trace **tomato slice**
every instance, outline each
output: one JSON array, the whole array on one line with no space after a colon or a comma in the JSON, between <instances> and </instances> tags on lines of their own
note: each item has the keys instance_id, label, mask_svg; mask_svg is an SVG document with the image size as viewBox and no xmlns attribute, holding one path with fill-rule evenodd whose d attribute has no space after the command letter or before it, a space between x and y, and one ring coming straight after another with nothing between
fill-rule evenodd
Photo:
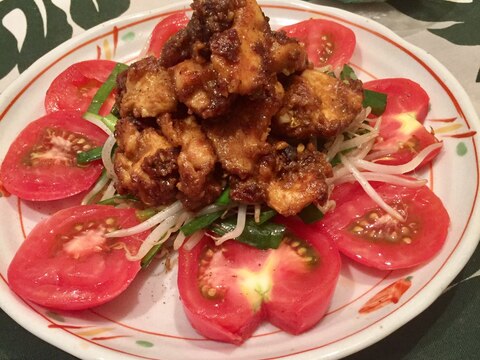
<instances>
[{"instance_id":1,"label":"tomato slice","mask_svg":"<svg viewBox=\"0 0 480 360\"><path fill-rule=\"evenodd\" d=\"M139 223L133 209L119 209L108 206L96 205L70 207L58 212L35 226L17 252L8 269L8 279L10 288L21 297L50 308L68 310L80 310L100 305L114 298L126 289L140 269L140 261L128 261L125 255L125 250L114 245L124 243L131 253L135 254L147 233L121 238L105 238L105 233L118 229L131 227Z\"/></svg>"},{"instance_id":2,"label":"tomato slice","mask_svg":"<svg viewBox=\"0 0 480 360\"><path fill-rule=\"evenodd\" d=\"M190 251L181 248L179 255L178 287L187 317L195 329L207 338L239 344L249 337L263 320L267 320L284 331L295 334L305 331L317 324L326 312L335 288L341 265L339 255L335 245L313 228L296 219L290 218L279 220L287 226L289 232L278 249L260 250L236 241L228 241L217 248L211 239L205 236L199 244Z\"/></svg>"},{"instance_id":3,"label":"tomato slice","mask_svg":"<svg viewBox=\"0 0 480 360\"><path fill-rule=\"evenodd\" d=\"M336 208L325 216L318 224L322 227L322 231L335 241L340 251L347 256L365 265L384 270L393 270L416 266L425 262L434 256L441 248L445 241L450 221L449 216L441 201L428 187L410 188L388 184L372 182L372 185L384 200L390 205L406 216L406 221L402 223L394 219L387 214L366 194L358 183L352 184L348 183L337 186L331 194L331 199L336 201Z\"/></svg>"},{"instance_id":4,"label":"tomato slice","mask_svg":"<svg viewBox=\"0 0 480 360\"><path fill-rule=\"evenodd\" d=\"M9 148L0 170L0 180L7 191L23 199L37 201L55 200L67 197L88 189L100 176L103 165L98 161L85 165L76 164L76 153L103 145L107 136L102 130L82 118L81 113L60 111L45 116L29 124L18 136Z\"/></svg>"},{"instance_id":5,"label":"tomato slice","mask_svg":"<svg viewBox=\"0 0 480 360\"><path fill-rule=\"evenodd\" d=\"M411 160L422 150L428 146L440 141L421 124L425 120L429 107L429 96L420 85L410 80L402 78L391 78L371 81L364 84L363 88L387 94L387 105L385 111L382 116L382 122L380 128L380 135L373 147L371 153L372 157L376 152L379 156L374 161L381 164L398 165L405 164ZM440 148L430 154L417 168L423 166L429 162L439 154Z\"/></svg>"},{"instance_id":6,"label":"tomato slice","mask_svg":"<svg viewBox=\"0 0 480 360\"><path fill-rule=\"evenodd\" d=\"M76 63L70 66L56 77L52 82L46 93L45 102L46 113L50 113L61 110L71 110L85 112L89 106L95 94L99 88L106 80L116 65L116 62L107 60L89 60ZM99 113L106 116L110 111L115 101L113 90L102 106Z\"/></svg>"},{"instance_id":7,"label":"tomato slice","mask_svg":"<svg viewBox=\"0 0 480 360\"><path fill-rule=\"evenodd\" d=\"M356 39L354 32L350 29L338 23L332 21L321 19L311 19L281 28L288 35L297 39L305 44L309 60L317 67L321 67L326 65L330 65L334 68L340 67L349 62L355 49Z\"/></svg>"},{"instance_id":8,"label":"tomato slice","mask_svg":"<svg viewBox=\"0 0 480 360\"><path fill-rule=\"evenodd\" d=\"M388 78L384 79L375 80L364 83L364 88L370 90L387 94L387 104L383 116L393 116L404 113L407 113L418 121L423 123L429 110L429 104L430 98L424 89L417 83L411 80L404 78Z\"/></svg>"},{"instance_id":9,"label":"tomato slice","mask_svg":"<svg viewBox=\"0 0 480 360\"><path fill-rule=\"evenodd\" d=\"M152 55L158 58L161 54L164 45L170 37L177 33L181 29L185 28L189 21L189 18L187 17L185 12L179 12L171 15L161 20L155 27L150 36L148 45L147 56Z\"/></svg>"}]
</instances>

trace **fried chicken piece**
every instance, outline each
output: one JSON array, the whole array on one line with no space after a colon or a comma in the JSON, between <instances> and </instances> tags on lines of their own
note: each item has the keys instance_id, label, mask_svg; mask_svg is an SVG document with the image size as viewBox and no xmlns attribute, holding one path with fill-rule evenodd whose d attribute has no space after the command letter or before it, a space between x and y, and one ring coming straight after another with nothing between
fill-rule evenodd
<instances>
[{"instance_id":1,"label":"fried chicken piece","mask_svg":"<svg viewBox=\"0 0 480 360\"><path fill-rule=\"evenodd\" d=\"M308 65L308 57L304 45L300 43L296 39L288 37L284 31L277 32L273 31L271 34L272 39L270 72L275 73L281 73L288 76L297 72L300 72L306 69Z\"/></svg>"},{"instance_id":2,"label":"fried chicken piece","mask_svg":"<svg viewBox=\"0 0 480 360\"><path fill-rule=\"evenodd\" d=\"M117 100L120 110L121 117L133 116L138 118L155 117L167 112L172 112L176 110L177 105L177 101L172 81L166 69L162 68L154 57L147 57L131 65L124 75L118 81L119 96Z\"/></svg>"},{"instance_id":3,"label":"fried chicken piece","mask_svg":"<svg viewBox=\"0 0 480 360\"><path fill-rule=\"evenodd\" d=\"M175 200L177 191L176 186L179 178L177 160L179 151L156 129L152 127L141 128L135 124L135 120L124 118L117 122L115 134L117 140L118 148L114 157L114 167L118 180L116 184L117 191L121 194L131 194L139 198L145 205L152 206L168 204Z\"/></svg>"},{"instance_id":4,"label":"fried chicken piece","mask_svg":"<svg viewBox=\"0 0 480 360\"><path fill-rule=\"evenodd\" d=\"M270 124L272 116L279 110L283 96L283 88L278 81L276 85L267 90L266 94L257 99L241 98L234 104L231 112L221 118L206 122L202 124L204 131L212 143L223 169L229 173L237 175L242 179L252 174L255 170L258 159L269 152L270 147L266 140L270 130Z\"/></svg>"},{"instance_id":5,"label":"fried chicken piece","mask_svg":"<svg viewBox=\"0 0 480 360\"><path fill-rule=\"evenodd\" d=\"M267 20L255 0L244 0L243 5L234 12L234 18L232 27L225 31L213 35L210 41L210 45L212 53L211 60L213 67L217 72L221 81L228 84L228 92L243 95L249 95L262 88L271 81L271 76L267 72L267 68L270 58L270 35L271 31Z\"/></svg>"},{"instance_id":6,"label":"fried chicken piece","mask_svg":"<svg viewBox=\"0 0 480 360\"><path fill-rule=\"evenodd\" d=\"M193 116L188 117L184 119L174 119L168 113L157 120L163 133L173 145L180 147L180 151L177 161L180 178L177 187L180 192L179 197L185 207L191 210L196 210L209 204L215 200L220 194L222 190L221 178L215 174L216 155L210 142L205 135Z\"/></svg>"},{"instance_id":7,"label":"fried chicken piece","mask_svg":"<svg viewBox=\"0 0 480 360\"><path fill-rule=\"evenodd\" d=\"M174 88L179 100L187 106L190 112L195 114L204 119L213 117L217 117L227 112L229 106L235 97L229 95L226 86L217 81L217 77L215 72L209 64L202 64L190 59L182 62L169 69L170 74L174 80Z\"/></svg>"},{"instance_id":8,"label":"fried chicken piece","mask_svg":"<svg viewBox=\"0 0 480 360\"><path fill-rule=\"evenodd\" d=\"M198 72L198 69L193 69L192 63L196 63L199 67L209 63L214 71L214 87L220 90L222 98L226 98L229 94L250 95L262 90L266 86L270 86L276 82L276 73L282 73L288 75L305 69L308 63L306 52L303 45L296 40L290 38L283 32L272 32L267 20L255 0L194 0L192 7L194 11L191 19L186 28L182 30L168 40L163 49L160 62L163 66L168 67L174 66L183 62L188 59L192 61L188 65L192 70ZM208 81L212 81L212 72L208 76ZM205 118L199 111L191 110Z\"/></svg>"},{"instance_id":9,"label":"fried chicken piece","mask_svg":"<svg viewBox=\"0 0 480 360\"><path fill-rule=\"evenodd\" d=\"M362 84L359 80L347 82L342 81L322 72L311 70L306 70L299 76L295 76L286 91L284 104L272 122L272 129L275 134L295 139L307 139L313 136L325 138L337 135L349 125L362 110L363 94Z\"/></svg>"},{"instance_id":10,"label":"fried chicken piece","mask_svg":"<svg viewBox=\"0 0 480 360\"><path fill-rule=\"evenodd\" d=\"M187 59L202 57L207 61L210 55L208 46L211 36L215 33L223 32L231 27L234 19L235 12L239 7L243 5L244 0L194 0L191 5L193 12L191 19L186 27L170 38L163 47L160 62L165 67L171 67Z\"/></svg>"},{"instance_id":11,"label":"fried chicken piece","mask_svg":"<svg viewBox=\"0 0 480 360\"><path fill-rule=\"evenodd\" d=\"M234 177L230 178L231 191L230 195L233 200L245 203L260 203L265 202L272 208L284 216L291 216L295 215L312 202L324 203L328 197L328 186L325 179L332 176L332 169L324 154L317 151L311 146L299 151L283 142L287 146L285 149L279 150L265 156L260 160L257 174L245 180Z\"/></svg>"}]
</instances>

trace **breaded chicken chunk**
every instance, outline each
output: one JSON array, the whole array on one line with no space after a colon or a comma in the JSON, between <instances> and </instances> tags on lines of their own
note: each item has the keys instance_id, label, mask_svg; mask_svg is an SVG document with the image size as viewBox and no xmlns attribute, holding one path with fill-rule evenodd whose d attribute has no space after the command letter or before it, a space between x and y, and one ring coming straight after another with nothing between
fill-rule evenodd
<instances>
[{"instance_id":1,"label":"breaded chicken chunk","mask_svg":"<svg viewBox=\"0 0 480 360\"><path fill-rule=\"evenodd\" d=\"M159 65L158 60L153 57L148 57L131 65L127 71L123 74L118 86L119 96L117 100L120 110L121 117L132 116L139 118L155 117L164 113L176 111L177 101L172 81L167 71Z\"/></svg>"},{"instance_id":2,"label":"breaded chicken chunk","mask_svg":"<svg viewBox=\"0 0 480 360\"><path fill-rule=\"evenodd\" d=\"M198 57L203 57L203 60L209 60L210 53L209 46L210 39L213 34L222 32L230 28L233 22L236 10L244 5L244 0L194 0L191 6L193 10L191 19L186 27L178 32L168 40L162 50L160 61L162 66L167 67L173 66L187 59L192 59L199 60Z\"/></svg>"},{"instance_id":3,"label":"breaded chicken chunk","mask_svg":"<svg viewBox=\"0 0 480 360\"><path fill-rule=\"evenodd\" d=\"M308 57L304 45L300 43L296 39L288 37L285 32L281 31L277 32L273 31L271 34L272 42L270 51L271 61L270 59L269 71L275 73L280 73L287 76L305 70L308 65Z\"/></svg>"},{"instance_id":4,"label":"breaded chicken chunk","mask_svg":"<svg viewBox=\"0 0 480 360\"><path fill-rule=\"evenodd\" d=\"M265 202L272 208L284 216L291 216L296 214L312 202L324 203L328 197L328 186L325 179L332 176L332 169L324 154L319 152L310 146L300 151L283 142L272 146L275 150L260 159L257 172L251 177L244 180L232 176L230 182L231 190L230 195L233 200L249 203L261 203ZM279 145L287 145L284 149Z\"/></svg>"},{"instance_id":5,"label":"breaded chicken chunk","mask_svg":"<svg viewBox=\"0 0 480 360\"><path fill-rule=\"evenodd\" d=\"M242 6L237 9L234 13L234 20L231 28L220 33L215 33L210 40L210 45L212 53L211 60L213 66L222 82L228 84L228 91L235 94L246 95L253 93L272 81L267 71L270 52L270 28L266 19L255 0L244 0Z\"/></svg>"},{"instance_id":6,"label":"breaded chicken chunk","mask_svg":"<svg viewBox=\"0 0 480 360\"><path fill-rule=\"evenodd\" d=\"M172 203L175 199L177 192L176 186L179 178L177 160L179 151L154 127L144 127L136 124L134 120L125 118L118 121L115 132L118 148L114 156L114 167L118 180L116 184L117 191L121 194L131 194L137 197L146 205L153 206Z\"/></svg>"},{"instance_id":7,"label":"breaded chicken chunk","mask_svg":"<svg viewBox=\"0 0 480 360\"><path fill-rule=\"evenodd\" d=\"M227 112L229 106L235 97L229 95L226 87L224 83L218 81L217 76L210 64L201 64L190 59L188 59L168 69L174 81L174 87L178 99L188 107L189 112L197 115L204 119L219 116Z\"/></svg>"},{"instance_id":8,"label":"breaded chicken chunk","mask_svg":"<svg viewBox=\"0 0 480 360\"><path fill-rule=\"evenodd\" d=\"M177 187L180 192L179 197L185 207L191 210L195 210L211 203L218 197L222 190L221 177L215 174L216 155L210 142L205 135L193 116L188 117L184 119L174 119L168 113L157 120L163 133L173 145L180 147L180 151L177 161L180 178Z\"/></svg>"},{"instance_id":9,"label":"breaded chicken chunk","mask_svg":"<svg viewBox=\"0 0 480 360\"><path fill-rule=\"evenodd\" d=\"M272 116L277 112L281 104L283 97L283 89L280 83L278 83L258 99L241 98L234 104L230 113L218 119L203 123L203 128L212 143L223 169L230 174L234 174L242 178L249 176L255 171L257 162L260 157L268 153L270 149L267 139L270 129L270 124Z\"/></svg>"},{"instance_id":10,"label":"breaded chicken chunk","mask_svg":"<svg viewBox=\"0 0 480 360\"><path fill-rule=\"evenodd\" d=\"M286 89L284 105L276 115L272 123L272 128L275 134L293 139L307 139L313 136L324 138L332 137L338 134L348 126L362 110L363 92L361 81L343 81L322 72L307 69L299 76L295 76Z\"/></svg>"}]
</instances>

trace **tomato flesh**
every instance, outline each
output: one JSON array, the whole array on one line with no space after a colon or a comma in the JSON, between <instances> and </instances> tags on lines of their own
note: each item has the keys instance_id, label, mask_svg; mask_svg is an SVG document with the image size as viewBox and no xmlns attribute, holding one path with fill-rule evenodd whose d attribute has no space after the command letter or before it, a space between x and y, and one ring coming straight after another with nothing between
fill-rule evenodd
<instances>
[{"instance_id":1,"label":"tomato flesh","mask_svg":"<svg viewBox=\"0 0 480 360\"><path fill-rule=\"evenodd\" d=\"M18 136L9 148L0 170L0 180L9 192L25 200L41 201L61 199L78 193L91 187L100 175L103 165L98 161L85 165L77 165L76 158L77 152L86 151L94 147L103 145L107 136L101 129L83 119L80 113L60 111L45 116L29 124Z\"/></svg>"},{"instance_id":2,"label":"tomato flesh","mask_svg":"<svg viewBox=\"0 0 480 360\"><path fill-rule=\"evenodd\" d=\"M337 186L332 193L331 197L336 203L336 208L325 216L318 224L324 233L335 241L340 251L345 255L365 265L384 270L396 270L416 266L425 262L434 256L442 247L446 238L450 221L449 216L441 201L428 187L410 188L388 184L371 182L375 189L386 202L406 217L406 221L402 223L387 214L366 194L358 183L352 184L348 183Z\"/></svg>"},{"instance_id":3,"label":"tomato flesh","mask_svg":"<svg viewBox=\"0 0 480 360\"><path fill-rule=\"evenodd\" d=\"M428 112L429 102L428 94L422 89L420 85L410 80L401 78L393 78L370 81L364 84L363 88L387 94L387 105L382 117L379 136L371 151L371 156L378 154L374 161L381 164L396 165L404 164L410 161L422 150L428 146L439 142L434 135L427 130L422 124L425 119ZM428 155L417 168L418 168L428 163L439 154L440 148Z\"/></svg>"},{"instance_id":4,"label":"tomato flesh","mask_svg":"<svg viewBox=\"0 0 480 360\"><path fill-rule=\"evenodd\" d=\"M383 116L398 115L396 114L408 113L419 122L423 123L427 115L429 108L429 104L430 98L424 89L417 83L411 80L404 78L388 78L384 79L375 80L364 83L364 88L370 90L382 93L387 94L387 104Z\"/></svg>"},{"instance_id":5,"label":"tomato flesh","mask_svg":"<svg viewBox=\"0 0 480 360\"><path fill-rule=\"evenodd\" d=\"M147 233L127 237L108 239L103 236L107 233L116 229L131 227L139 223L133 209L117 209L109 206L89 205L74 207L59 211L49 218L36 225L18 250L8 269L8 279L10 288L21 297L50 308L68 310L80 310L103 304L120 294L131 282L140 268L140 262L127 260L124 249L114 246L122 242L134 255Z\"/></svg>"},{"instance_id":6,"label":"tomato flesh","mask_svg":"<svg viewBox=\"0 0 480 360\"><path fill-rule=\"evenodd\" d=\"M191 252L181 248L179 255L179 264L178 287L187 317L195 329L207 338L239 344L249 337L263 320L267 320L281 329L290 333L297 334L307 330L319 322L325 313L332 297L340 269L340 258L334 244L310 227L295 219L281 219L290 232L282 242L278 249L260 250L236 241L229 241L216 248L211 238L205 237Z\"/></svg>"},{"instance_id":7,"label":"tomato flesh","mask_svg":"<svg viewBox=\"0 0 480 360\"><path fill-rule=\"evenodd\" d=\"M165 18L158 23L155 27L150 37L148 45L147 56L152 55L158 58L161 54L163 47L169 38L175 34L180 30L186 27L190 19L187 17L185 12L179 12L171 15Z\"/></svg>"},{"instance_id":8,"label":"tomato flesh","mask_svg":"<svg viewBox=\"0 0 480 360\"><path fill-rule=\"evenodd\" d=\"M309 59L316 67L320 67L330 65L334 68L340 67L349 62L353 54L356 43L355 33L350 29L338 23L332 21L320 19L310 19L292 25L281 28L288 35L297 39L305 44L307 53Z\"/></svg>"},{"instance_id":9,"label":"tomato flesh","mask_svg":"<svg viewBox=\"0 0 480 360\"><path fill-rule=\"evenodd\" d=\"M117 63L109 60L88 60L73 64L57 76L52 82L46 93L45 102L45 107L47 114L61 110L65 110L85 112L89 106L94 96L101 85L105 82ZM100 115L107 115L110 111L115 101L114 94L114 90L104 103L99 111Z\"/></svg>"}]
</instances>

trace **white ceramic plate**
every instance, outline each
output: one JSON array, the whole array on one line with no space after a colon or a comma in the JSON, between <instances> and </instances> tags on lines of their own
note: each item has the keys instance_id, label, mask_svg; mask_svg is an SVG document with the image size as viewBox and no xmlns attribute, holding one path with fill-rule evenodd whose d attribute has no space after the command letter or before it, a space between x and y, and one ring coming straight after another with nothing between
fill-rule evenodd
<instances>
[{"instance_id":1,"label":"white ceramic plate","mask_svg":"<svg viewBox=\"0 0 480 360\"><path fill-rule=\"evenodd\" d=\"M78 313L56 313L22 300L8 289L6 277L7 266L24 237L40 219L78 199L48 204L38 204L20 201L13 196L0 198L0 306L19 324L46 341L81 358L96 359L140 358L153 359L179 358L184 359L241 359L292 357L302 359L313 358L338 358L359 350L384 337L417 315L436 299L466 263L476 246L480 232L480 223L471 220L480 218L478 202L479 172L477 146L478 136L454 137L479 130L479 121L467 96L453 76L437 61L423 51L407 43L386 28L372 21L347 12L297 1L264 1L263 7L274 29L312 17L335 20L351 28L357 36L357 47L351 62L362 80L390 77L407 77L420 83L431 96L431 108L425 125L434 127L438 137L444 141L444 149L431 168L417 175L428 179L436 194L441 197L450 214L452 224L445 246L435 259L424 266L407 271L385 272L370 270L345 260L338 286L328 313L318 326L303 335L291 336L266 323L243 345L239 347L203 339L190 326L184 315L176 288L176 271L165 273L160 263L139 275L132 286L113 302L95 309ZM189 0L179 2L157 10L105 23L62 45L39 60L23 74L2 94L0 105L0 162L4 157L10 143L28 122L42 115L44 94L52 79L70 64L83 60L96 58L98 48L102 57L126 62L134 60L139 54L155 24L164 16L178 9L188 9ZM389 304L367 315L361 315L358 310L375 294L394 282L407 276L412 276L412 284L397 304ZM431 119L456 118L449 123L431 121ZM118 36L118 43L114 43L115 31Z\"/></svg>"}]
</instances>

